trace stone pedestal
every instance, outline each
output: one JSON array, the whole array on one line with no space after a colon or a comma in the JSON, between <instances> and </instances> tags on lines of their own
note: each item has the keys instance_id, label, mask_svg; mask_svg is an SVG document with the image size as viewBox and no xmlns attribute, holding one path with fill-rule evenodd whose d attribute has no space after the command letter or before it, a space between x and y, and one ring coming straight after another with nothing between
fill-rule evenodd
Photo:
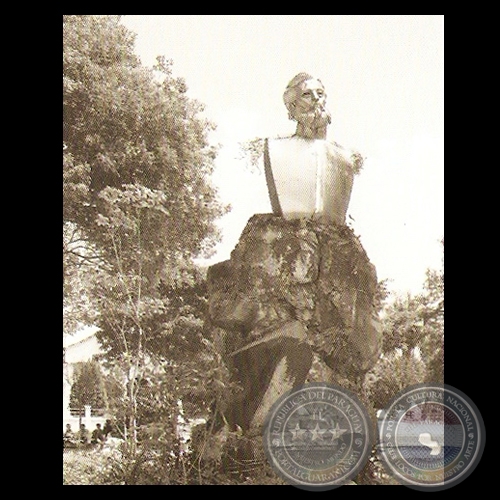
<instances>
[{"instance_id":1,"label":"stone pedestal","mask_svg":"<svg viewBox=\"0 0 500 500\"><path fill-rule=\"evenodd\" d=\"M261 427L272 404L286 391L307 381L337 383L341 380L351 381L351 389L374 364L379 356L379 335L374 301L377 285L376 273L357 237L346 225L321 222L313 218L287 219L270 214L256 214L249 220L230 259L212 266L208 273L209 311L206 327L217 341L221 352L234 377L243 389L227 406L224 417L230 427L251 435Z\"/></svg>"}]
</instances>

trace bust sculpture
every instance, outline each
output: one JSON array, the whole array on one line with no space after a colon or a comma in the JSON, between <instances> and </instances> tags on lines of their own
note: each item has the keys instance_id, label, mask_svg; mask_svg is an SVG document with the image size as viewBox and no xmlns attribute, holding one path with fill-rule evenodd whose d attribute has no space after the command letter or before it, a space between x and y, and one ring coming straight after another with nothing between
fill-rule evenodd
<instances>
[{"instance_id":1,"label":"bust sculpture","mask_svg":"<svg viewBox=\"0 0 500 500\"><path fill-rule=\"evenodd\" d=\"M349 151L326 139L328 125L331 123L331 115L325 106L327 96L322 82L307 73L299 73L289 83L284 93L283 98L291 119L297 122L296 132L292 137L266 140L264 144L264 165L268 189L273 213L289 220L304 217L311 217L327 223L345 224L345 218L352 190L354 176L361 166L362 159L358 152Z\"/></svg>"},{"instance_id":2,"label":"bust sculpture","mask_svg":"<svg viewBox=\"0 0 500 500\"><path fill-rule=\"evenodd\" d=\"M365 374L377 361L381 349L377 313L374 306L377 287L376 270L352 229L344 224L355 175L361 166L362 156L327 140L327 128L332 120L326 106L326 93L322 82L306 73L299 73L288 84L283 97L291 119L297 122L296 133L290 137L264 140L263 157L267 187L273 213L256 213L248 221L229 259L210 266L207 275L208 307L205 328L211 335L231 375L231 381L241 389L220 403L209 426L214 434L224 427L243 430L245 437L235 458L249 462L249 457L259 456L261 445L261 430L270 409L281 394L308 381L334 383L350 388L359 388ZM260 138L249 151L260 157L262 142Z\"/></svg>"}]
</instances>

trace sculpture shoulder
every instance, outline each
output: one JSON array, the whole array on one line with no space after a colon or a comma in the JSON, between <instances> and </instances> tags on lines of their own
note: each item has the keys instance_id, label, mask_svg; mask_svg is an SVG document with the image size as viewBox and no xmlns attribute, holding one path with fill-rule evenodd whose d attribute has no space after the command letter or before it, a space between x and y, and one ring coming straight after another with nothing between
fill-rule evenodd
<instances>
[{"instance_id":1,"label":"sculpture shoulder","mask_svg":"<svg viewBox=\"0 0 500 500\"><path fill-rule=\"evenodd\" d=\"M341 158L352 170L354 174L359 173L363 165L364 159L360 152L353 149L349 149L345 148L334 141L326 141L328 154L336 158Z\"/></svg>"},{"instance_id":2,"label":"sculpture shoulder","mask_svg":"<svg viewBox=\"0 0 500 500\"><path fill-rule=\"evenodd\" d=\"M348 159L352 156L353 150L348 149L342 146L336 142L334 141L327 140L326 143L327 150L330 154L344 157L344 158Z\"/></svg>"},{"instance_id":3,"label":"sculpture shoulder","mask_svg":"<svg viewBox=\"0 0 500 500\"><path fill-rule=\"evenodd\" d=\"M350 151L348 149L342 146L338 143L334 141L330 140L327 140L326 142L329 148L334 151L344 154L346 154Z\"/></svg>"}]
</instances>

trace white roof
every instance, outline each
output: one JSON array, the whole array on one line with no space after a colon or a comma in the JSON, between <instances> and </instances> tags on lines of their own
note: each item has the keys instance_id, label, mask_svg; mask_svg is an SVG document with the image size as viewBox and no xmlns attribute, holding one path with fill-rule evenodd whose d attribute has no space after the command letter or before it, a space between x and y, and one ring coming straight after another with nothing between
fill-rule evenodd
<instances>
[{"instance_id":1,"label":"white roof","mask_svg":"<svg viewBox=\"0 0 500 500\"><path fill-rule=\"evenodd\" d=\"M91 337L100 329L95 326L86 326L72 334L63 334L63 347L67 348L82 341Z\"/></svg>"}]
</instances>

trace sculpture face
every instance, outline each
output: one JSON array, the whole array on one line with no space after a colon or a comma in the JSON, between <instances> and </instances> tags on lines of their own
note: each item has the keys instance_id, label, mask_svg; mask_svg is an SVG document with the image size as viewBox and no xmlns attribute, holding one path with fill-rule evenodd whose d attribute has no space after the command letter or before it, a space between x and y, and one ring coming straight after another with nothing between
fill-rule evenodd
<instances>
[{"instance_id":1,"label":"sculpture face","mask_svg":"<svg viewBox=\"0 0 500 500\"><path fill-rule=\"evenodd\" d=\"M295 89L294 99L288 106L290 117L298 122L299 127L297 131L297 135L313 138L322 138L326 132L326 127L331 123L331 116L329 112L326 108L326 93L323 84L317 79L311 78L299 83Z\"/></svg>"},{"instance_id":2,"label":"sculpture face","mask_svg":"<svg viewBox=\"0 0 500 500\"><path fill-rule=\"evenodd\" d=\"M300 114L310 112L316 109L324 109L326 102L326 94L322 83L315 79L311 79L303 82L300 86L297 93L298 95L294 105L295 111L300 117Z\"/></svg>"}]
</instances>

